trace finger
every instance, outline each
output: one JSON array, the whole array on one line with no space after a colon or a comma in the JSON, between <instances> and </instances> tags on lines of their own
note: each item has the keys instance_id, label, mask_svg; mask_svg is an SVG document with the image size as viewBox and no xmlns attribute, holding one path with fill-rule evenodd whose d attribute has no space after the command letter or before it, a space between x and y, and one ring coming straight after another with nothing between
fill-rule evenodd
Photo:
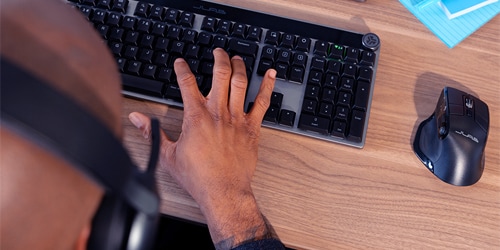
<instances>
[{"instance_id":1,"label":"finger","mask_svg":"<svg viewBox=\"0 0 500 250\"><path fill-rule=\"evenodd\" d=\"M263 78L259 91L257 95L252 109L249 114L250 118L251 119L256 122L261 122L270 104L270 99L273 91L276 78L276 71L273 69L269 69Z\"/></svg>"},{"instance_id":2,"label":"finger","mask_svg":"<svg viewBox=\"0 0 500 250\"><path fill-rule=\"evenodd\" d=\"M227 107L230 80L231 76L231 65L228 54L222 49L218 48L213 50L214 58L214 66L213 73L212 88L210 92L207 97L209 105L214 105L217 107Z\"/></svg>"},{"instance_id":3,"label":"finger","mask_svg":"<svg viewBox=\"0 0 500 250\"><path fill-rule=\"evenodd\" d=\"M236 56L231 59L232 68L232 72L230 88L229 107L230 112L232 116L242 116L244 113L244 106L246 91L248 83L246 72L246 67L244 62L241 57Z\"/></svg>"},{"instance_id":4,"label":"finger","mask_svg":"<svg viewBox=\"0 0 500 250\"><path fill-rule=\"evenodd\" d=\"M151 119L147 116L141 113L137 112L132 112L128 116L133 125L141 131L144 138L150 140L151 134ZM168 147L174 143L167 137L167 136L161 128L160 130L160 143L161 147Z\"/></svg>"},{"instance_id":5,"label":"finger","mask_svg":"<svg viewBox=\"0 0 500 250\"><path fill-rule=\"evenodd\" d=\"M200 92L195 77L191 71L189 66L183 58L177 58L174 63L174 71L175 71L181 92L183 103L185 110L189 110L193 107L198 107L204 98Z\"/></svg>"}]
</instances>

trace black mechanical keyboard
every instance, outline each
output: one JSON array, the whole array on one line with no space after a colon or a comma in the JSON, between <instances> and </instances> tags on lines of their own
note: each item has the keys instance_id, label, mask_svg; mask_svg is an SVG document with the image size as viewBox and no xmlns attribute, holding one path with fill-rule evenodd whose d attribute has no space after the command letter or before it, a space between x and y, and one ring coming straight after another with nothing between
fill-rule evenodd
<instances>
[{"instance_id":1,"label":"black mechanical keyboard","mask_svg":"<svg viewBox=\"0 0 500 250\"><path fill-rule=\"evenodd\" d=\"M144 1L122 0L66 0L84 14L104 39L115 58L123 81L123 94L182 108L182 99L173 68L173 61L179 57L185 58L196 77L200 91L205 95L210 91L212 82L213 60L212 50L217 47L223 48L231 55L240 55L245 61L249 83L244 110L249 110L258 91L264 73L271 67L277 70L277 80L271 100L271 105L264 118L262 126L360 148L364 146L380 49L380 39L373 33L362 34L234 7L196 0L154 0Z\"/></svg>"}]
</instances>

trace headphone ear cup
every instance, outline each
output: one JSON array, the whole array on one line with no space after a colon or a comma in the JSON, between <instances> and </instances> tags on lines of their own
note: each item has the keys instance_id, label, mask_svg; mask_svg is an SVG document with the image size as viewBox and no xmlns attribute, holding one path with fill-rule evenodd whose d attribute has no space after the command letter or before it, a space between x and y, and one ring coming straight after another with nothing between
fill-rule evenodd
<instances>
[{"instance_id":1,"label":"headphone ear cup","mask_svg":"<svg viewBox=\"0 0 500 250\"><path fill-rule=\"evenodd\" d=\"M128 237L127 250L148 250L153 248L153 245L156 239L157 230L159 218L158 215L150 215L141 212L137 212L134 217L131 223Z\"/></svg>"},{"instance_id":2,"label":"headphone ear cup","mask_svg":"<svg viewBox=\"0 0 500 250\"><path fill-rule=\"evenodd\" d=\"M125 246L128 239L128 233L131 227L131 222L135 213L132 208L128 205L123 200L112 194L106 193L103 198L99 207L92 221L92 228L87 247L87 249L98 250L113 250L124 249Z\"/></svg>"}]
</instances>

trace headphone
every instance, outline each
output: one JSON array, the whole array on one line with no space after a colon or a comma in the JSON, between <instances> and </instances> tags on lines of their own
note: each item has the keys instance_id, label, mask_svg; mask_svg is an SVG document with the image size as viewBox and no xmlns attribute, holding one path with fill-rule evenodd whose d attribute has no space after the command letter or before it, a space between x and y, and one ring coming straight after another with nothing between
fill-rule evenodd
<instances>
[{"instance_id":1,"label":"headphone","mask_svg":"<svg viewBox=\"0 0 500 250\"><path fill-rule=\"evenodd\" d=\"M151 249L155 240L159 214L160 199L156 187L155 172L159 151L159 122L155 119L151 120L152 134L152 149L147 169L143 172L133 163L123 145L104 124L71 99L48 84L3 57L0 57L0 70L1 88L0 93L1 125L6 128L26 138L66 160L88 177L100 185L105 189L105 194L93 219L91 233L87 247L91 249L113 250L120 249Z\"/></svg>"}]
</instances>

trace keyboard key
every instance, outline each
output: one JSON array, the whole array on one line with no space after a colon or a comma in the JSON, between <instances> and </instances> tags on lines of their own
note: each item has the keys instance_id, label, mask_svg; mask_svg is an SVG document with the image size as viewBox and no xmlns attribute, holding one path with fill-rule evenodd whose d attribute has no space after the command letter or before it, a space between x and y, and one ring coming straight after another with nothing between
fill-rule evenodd
<instances>
[{"instance_id":1,"label":"keyboard key","mask_svg":"<svg viewBox=\"0 0 500 250\"><path fill-rule=\"evenodd\" d=\"M231 28L231 22L226 20L220 20L217 27L217 33L225 35L229 35Z\"/></svg>"},{"instance_id":2,"label":"keyboard key","mask_svg":"<svg viewBox=\"0 0 500 250\"><path fill-rule=\"evenodd\" d=\"M271 30L267 31L266 36L264 42L267 44L273 45L277 45L280 38L280 32L274 31L269 31Z\"/></svg>"},{"instance_id":3,"label":"keyboard key","mask_svg":"<svg viewBox=\"0 0 500 250\"><path fill-rule=\"evenodd\" d=\"M335 97L336 91L332 89L328 88L324 88L322 94L321 102L331 103L335 103Z\"/></svg>"},{"instance_id":4,"label":"keyboard key","mask_svg":"<svg viewBox=\"0 0 500 250\"><path fill-rule=\"evenodd\" d=\"M360 64L368 66L373 66L375 62L375 53L370 51L363 51L362 53L361 60Z\"/></svg>"},{"instance_id":5,"label":"keyboard key","mask_svg":"<svg viewBox=\"0 0 500 250\"><path fill-rule=\"evenodd\" d=\"M264 116L264 121L272 122L273 123L277 123L278 121L279 108L272 106L270 106L266 112Z\"/></svg>"},{"instance_id":6,"label":"keyboard key","mask_svg":"<svg viewBox=\"0 0 500 250\"><path fill-rule=\"evenodd\" d=\"M164 81L168 82L172 82L173 80L174 73L172 68L161 67L159 70L158 75L158 79Z\"/></svg>"},{"instance_id":7,"label":"keyboard key","mask_svg":"<svg viewBox=\"0 0 500 250\"><path fill-rule=\"evenodd\" d=\"M211 32L214 32L216 27L217 21L217 19L212 17L205 17L203 20L201 28L203 30Z\"/></svg>"},{"instance_id":8,"label":"keyboard key","mask_svg":"<svg viewBox=\"0 0 500 250\"><path fill-rule=\"evenodd\" d=\"M97 5L95 5L99 8L109 9L111 5L111 0L98 0Z\"/></svg>"},{"instance_id":9,"label":"keyboard key","mask_svg":"<svg viewBox=\"0 0 500 250\"><path fill-rule=\"evenodd\" d=\"M241 54L244 55L248 55L254 57L256 56L258 49L258 45L252 42L247 42L242 40L236 39L230 39L228 48L229 52L232 52L239 55Z\"/></svg>"},{"instance_id":10,"label":"keyboard key","mask_svg":"<svg viewBox=\"0 0 500 250\"><path fill-rule=\"evenodd\" d=\"M308 83L314 85L321 86L322 83L323 73L319 71L313 70L311 70L309 76L309 78Z\"/></svg>"},{"instance_id":11,"label":"keyboard key","mask_svg":"<svg viewBox=\"0 0 500 250\"><path fill-rule=\"evenodd\" d=\"M155 5L151 8L149 16L153 19L158 20L163 20L164 16L165 10L163 6Z\"/></svg>"},{"instance_id":12,"label":"keyboard key","mask_svg":"<svg viewBox=\"0 0 500 250\"><path fill-rule=\"evenodd\" d=\"M102 38L103 37L104 39L108 39L109 28L110 29L108 25L99 24L97 28L98 31Z\"/></svg>"},{"instance_id":13,"label":"keyboard key","mask_svg":"<svg viewBox=\"0 0 500 250\"><path fill-rule=\"evenodd\" d=\"M294 111L282 109L280 113L279 124L292 127L294 126L296 113Z\"/></svg>"},{"instance_id":14,"label":"keyboard key","mask_svg":"<svg viewBox=\"0 0 500 250\"><path fill-rule=\"evenodd\" d=\"M356 48L350 48L346 51L346 55L345 60L349 62L356 63L358 62L359 50Z\"/></svg>"},{"instance_id":15,"label":"keyboard key","mask_svg":"<svg viewBox=\"0 0 500 250\"><path fill-rule=\"evenodd\" d=\"M276 63L275 69L277 72L276 78L287 80L288 78L288 68L289 68L288 64L282 63Z\"/></svg>"},{"instance_id":16,"label":"keyboard key","mask_svg":"<svg viewBox=\"0 0 500 250\"><path fill-rule=\"evenodd\" d=\"M253 41L260 41L260 38L262 33L262 29L260 27L254 26L250 26L249 30L248 31L247 39Z\"/></svg>"},{"instance_id":17,"label":"keyboard key","mask_svg":"<svg viewBox=\"0 0 500 250\"><path fill-rule=\"evenodd\" d=\"M167 84L165 92L165 96L167 99L171 99L177 101L182 101L182 97L180 89L178 85L176 84Z\"/></svg>"},{"instance_id":18,"label":"keyboard key","mask_svg":"<svg viewBox=\"0 0 500 250\"><path fill-rule=\"evenodd\" d=\"M164 20L170 23L178 24L176 23L178 23L179 13L180 13L179 10L170 8L166 11L165 15L165 19Z\"/></svg>"},{"instance_id":19,"label":"keyboard key","mask_svg":"<svg viewBox=\"0 0 500 250\"><path fill-rule=\"evenodd\" d=\"M179 22L180 25L188 27L192 27L194 22L194 19L195 15L193 13L189 12L183 12L180 17Z\"/></svg>"},{"instance_id":20,"label":"keyboard key","mask_svg":"<svg viewBox=\"0 0 500 250\"><path fill-rule=\"evenodd\" d=\"M111 12L108 16L106 23L108 25L114 27L118 27L120 23L122 16L116 13Z\"/></svg>"},{"instance_id":21,"label":"keyboard key","mask_svg":"<svg viewBox=\"0 0 500 250\"><path fill-rule=\"evenodd\" d=\"M318 70L322 72L323 72L324 69L326 64L326 59L321 57L314 57L311 62L311 69Z\"/></svg>"},{"instance_id":22,"label":"keyboard key","mask_svg":"<svg viewBox=\"0 0 500 250\"><path fill-rule=\"evenodd\" d=\"M148 64L146 66L145 64L143 71L142 70L142 75L148 78L154 79L156 76L156 71L157 67L156 65Z\"/></svg>"},{"instance_id":23,"label":"keyboard key","mask_svg":"<svg viewBox=\"0 0 500 250\"><path fill-rule=\"evenodd\" d=\"M354 80L350 78L342 78L340 85L340 91L343 91L352 94L354 91Z\"/></svg>"},{"instance_id":24,"label":"keyboard key","mask_svg":"<svg viewBox=\"0 0 500 250\"><path fill-rule=\"evenodd\" d=\"M358 77L359 79L369 81L367 82L371 81L373 73L373 70L371 68L367 67L360 67Z\"/></svg>"},{"instance_id":25,"label":"keyboard key","mask_svg":"<svg viewBox=\"0 0 500 250\"><path fill-rule=\"evenodd\" d=\"M331 48L330 52L329 57L335 59L343 59L344 57L344 51L345 51L343 46L334 44L336 45L332 45Z\"/></svg>"},{"instance_id":26,"label":"keyboard key","mask_svg":"<svg viewBox=\"0 0 500 250\"><path fill-rule=\"evenodd\" d=\"M305 68L307 63L307 58L308 60L307 54L306 54L302 52L296 52L293 56L293 58L292 65L297 66L303 68Z\"/></svg>"},{"instance_id":27,"label":"keyboard key","mask_svg":"<svg viewBox=\"0 0 500 250\"><path fill-rule=\"evenodd\" d=\"M310 84L306 86L305 94L305 98L307 98L313 100L318 100L319 97L320 87L315 85L310 85Z\"/></svg>"},{"instance_id":28,"label":"keyboard key","mask_svg":"<svg viewBox=\"0 0 500 250\"><path fill-rule=\"evenodd\" d=\"M344 66L343 74L341 75L348 77L355 78L357 69L357 66L353 64L349 63L346 63Z\"/></svg>"},{"instance_id":29,"label":"keyboard key","mask_svg":"<svg viewBox=\"0 0 500 250\"><path fill-rule=\"evenodd\" d=\"M272 92L271 98L270 101L270 106L274 106L275 107L280 108L283 100L283 94L281 93L276 92Z\"/></svg>"},{"instance_id":30,"label":"keyboard key","mask_svg":"<svg viewBox=\"0 0 500 250\"><path fill-rule=\"evenodd\" d=\"M127 16L123 18L122 24L122 28L129 29L135 29L137 21L138 20L134 17Z\"/></svg>"},{"instance_id":31,"label":"keyboard key","mask_svg":"<svg viewBox=\"0 0 500 250\"><path fill-rule=\"evenodd\" d=\"M128 5L128 0L114 0L112 6L112 11L117 11L123 13L125 13Z\"/></svg>"},{"instance_id":32,"label":"keyboard key","mask_svg":"<svg viewBox=\"0 0 500 250\"><path fill-rule=\"evenodd\" d=\"M93 13L91 20L93 23L98 24L103 24L107 14L106 11L98 9L96 9Z\"/></svg>"},{"instance_id":33,"label":"keyboard key","mask_svg":"<svg viewBox=\"0 0 500 250\"><path fill-rule=\"evenodd\" d=\"M273 68L273 62L268 60L262 59L259 64L257 71L257 74L261 76L263 76L266 72L268 69Z\"/></svg>"},{"instance_id":34,"label":"keyboard key","mask_svg":"<svg viewBox=\"0 0 500 250\"><path fill-rule=\"evenodd\" d=\"M127 90L144 94L154 96L161 97L164 83L154 80L127 74L122 74L122 81L124 89Z\"/></svg>"},{"instance_id":35,"label":"keyboard key","mask_svg":"<svg viewBox=\"0 0 500 250\"><path fill-rule=\"evenodd\" d=\"M318 113L319 115L327 118L331 118L333 114L334 110L334 105L330 103L323 103L325 102L321 103L320 108Z\"/></svg>"},{"instance_id":36,"label":"keyboard key","mask_svg":"<svg viewBox=\"0 0 500 250\"><path fill-rule=\"evenodd\" d=\"M329 119L306 114L302 114L299 120L299 124L298 126L300 129L317 132L323 134L327 134L329 133L330 121Z\"/></svg>"},{"instance_id":37,"label":"keyboard key","mask_svg":"<svg viewBox=\"0 0 500 250\"><path fill-rule=\"evenodd\" d=\"M239 38L245 38L246 36L246 28L247 28L245 24L241 23L235 23L232 29L231 36Z\"/></svg>"},{"instance_id":38,"label":"keyboard key","mask_svg":"<svg viewBox=\"0 0 500 250\"><path fill-rule=\"evenodd\" d=\"M290 71L290 73L289 80L293 82L302 83L303 81L304 76L305 72L304 68L300 67L293 66Z\"/></svg>"},{"instance_id":39,"label":"keyboard key","mask_svg":"<svg viewBox=\"0 0 500 250\"><path fill-rule=\"evenodd\" d=\"M150 32L154 35L159 36L164 36L165 32L167 29L168 28L166 24L161 22L157 22L153 24L152 32Z\"/></svg>"},{"instance_id":40,"label":"keyboard key","mask_svg":"<svg viewBox=\"0 0 500 250\"><path fill-rule=\"evenodd\" d=\"M370 90L370 83L363 81L359 81L357 86L356 93L356 97L354 105L354 108L359 109L365 111L367 110L369 98Z\"/></svg>"},{"instance_id":41,"label":"keyboard key","mask_svg":"<svg viewBox=\"0 0 500 250\"><path fill-rule=\"evenodd\" d=\"M274 61L276 56L277 52L276 48L271 46L265 46L262 51L261 59L266 59L270 61Z\"/></svg>"},{"instance_id":42,"label":"keyboard key","mask_svg":"<svg viewBox=\"0 0 500 250\"><path fill-rule=\"evenodd\" d=\"M350 108L352 98L352 94L344 92L340 92L339 94L338 101L337 103L339 104L347 107Z\"/></svg>"},{"instance_id":43,"label":"keyboard key","mask_svg":"<svg viewBox=\"0 0 500 250\"><path fill-rule=\"evenodd\" d=\"M312 114L312 115L316 114L317 103L318 102L314 100L304 99L302 107L302 112L305 113Z\"/></svg>"},{"instance_id":44,"label":"keyboard key","mask_svg":"<svg viewBox=\"0 0 500 250\"><path fill-rule=\"evenodd\" d=\"M137 30L141 32L148 33L149 33L152 25L152 21L145 19L140 19L137 24Z\"/></svg>"},{"instance_id":45,"label":"keyboard key","mask_svg":"<svg viewBox=\"0 0 500 250\"><path fill-rule=\"evenodd\" d=\"M335 116L333 117L337 120L347 121L347 118L348 120L350 110L346 107L340 106L338 106L335 111Z\"/></svg>"},{"instance_id":46,"label":"keyboard key","mask_svg":"<svg viewBox=\"0 0 500 250\"><path fill-rule=\"evenodd\" d=\"M297 43L295 49L296 49L300 51L308 52L311 43L311 39L309 38L303 37L299 37L297 41Z\"/></svg>"},{"instance_id":47,"label":"keyboard key","mask_svg":"<svg viewBox=\"0 0 500 250\"><path fill-rule=\"evenodd\" d=\"M288 48L290 49L294 48L295 44L295 35L289 34L283 34L282 39L280 45L280 47Z\"/></svg>"},{"instance_id":48,"label":"keyboard key","mask_svg":"<svg viewBox=\"0 0 500 250\"><path fill-rule=\"evenodd\" d=\"M149 9L150 7L148 3L142 2L138 2L135 10L134 15L142 17L147 17L149 14Z\"/></svg>"},{"instance_id":49,"label":"keyboard key","mask_svg":"<svg viewBox=\"0 0 500 250\"><path fill-rule=\"evenodd\" d=\"M126 68L126 72L127 72L134 75L139 75L142 64L141 62L135 61L130 61L129 60L128 65Z\"/></svg>"},{"instance_id":50,"label":"keyboard key","mask_svg":"<svg viewBox=\"0 0 500 250\"><path fill-rule=\"evenodd\" d=\"M352 113L352 117L351 119L348 140L357 142L361 142L365 123L365 119L366 113L362 111L356 110L355 109Z\"/></svg>"},{"instance_id":51,"label":"keyboard key","mask_svg":"<svg viewBox=\"0 0 500 250\"><path fill-rule=\"evenodd\" d=\"M347 125L345 122L339 121L334 121L333 125L332 132L331 134L334 136L339 137L343 139L345 138L346 128L347 130Z\"/></svg>"},{"instance_id":52,"label":"keyboard key","mask_svg":"<svg viewBox=\"0 0 500 250\"><path fill-rule=\"evenodd\" d=\"M282 49L278 51L277 60L277 62L282 62L286 64L289 64L291 60L292 56L292 51L287 49Z\"/></svg>"},{"instance_id":53,"label":"keyboard key","mask_svg":"<svg viewBox=\"0 0 500 250\"><path fill-rule=\"evenodd\" d=\"M314 54L320 56L326 56L329 49L329 45L328 42L322 41L317 41L315 44L314 50Z\"/></svg>"}]
</instances>

